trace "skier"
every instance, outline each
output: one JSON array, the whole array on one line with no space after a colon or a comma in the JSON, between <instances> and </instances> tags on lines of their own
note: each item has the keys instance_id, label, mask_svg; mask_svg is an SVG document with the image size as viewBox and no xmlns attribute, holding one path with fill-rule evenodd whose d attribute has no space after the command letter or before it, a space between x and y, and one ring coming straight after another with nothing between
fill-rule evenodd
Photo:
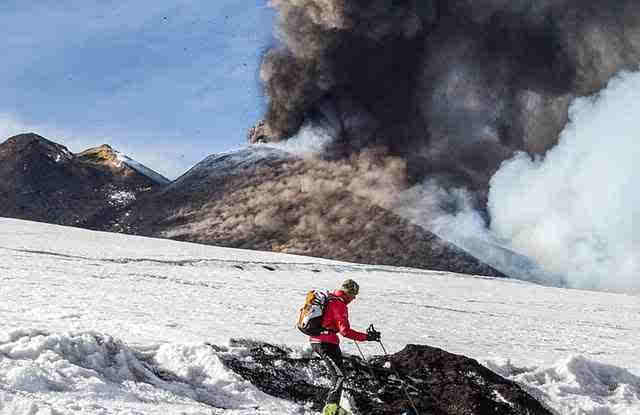
<instances>
[{"instance_id":1,"label":"skier","mask_svg":"<svg viewBox=\"0 0 640 415\"><path fill-rule=\"evenodd\" d=\"M310 338L312 350L322 358L331 374L332 384L323 411L323 415L338 415L348 413L339 407L345 375L341 349L340 350L338 333L347 338L357 341L380 341L381 334L373 329L363 333L350 328L347 305L356 298L359 292L359 285L351 279L346 279L339 290L331 292L332 296L327 305L322 320L322 326L327 332Z\"/></svg>"}]
</instances>

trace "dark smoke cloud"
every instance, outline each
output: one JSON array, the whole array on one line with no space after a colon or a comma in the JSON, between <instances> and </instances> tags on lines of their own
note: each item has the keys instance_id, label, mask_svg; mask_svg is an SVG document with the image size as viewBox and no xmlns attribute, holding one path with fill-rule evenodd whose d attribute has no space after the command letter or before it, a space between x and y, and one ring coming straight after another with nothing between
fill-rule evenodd
<instances>
[{"instance_id":1,"label":"dark smoke cloud","mask_svg":"<svg viewBox=\"0 0 640 415\"><path fill-rule=\"evenodd\" d=\"M419 6L420 1L391 2L386 0L362 1L303 1L275 0L271 3L279 10L278 34L283 43L281 47L269 51L264 59L261 74L270 103L266 118L274 139L286 138L297 131L307 113L322 100L334 94L333 101L366 93L359 100L360 106L366 101L377 101L389 94L402 95L395 91L404 86L407 95L408 78L420 55L411 50L421 42L413 44L424 30L424 25L434 14L430 7ZM377 87L361 89L365 85ZM354 89L352 93L343 88Z\"/></svg>"},{"instance_id":2,"label":"dark smoke cloud","mask_svg":"<svg viewBox=\"0 0 640 415\"><path fill-rule=\"evenodd\" d=\"M355 0L273 0L272 5L279 11L278 34L282 44L265 54L261 74L270 104L258 136L265 141L280 141L294 135L305 121L328 123L337 137L331 148L333 156L346 156L367 147L384 148L390 154L406 160L409 182L436 179L444 187L467 187L477 198L476 205L484 206L489 180L500 164L519 150L540 154L556 144L558 135L568 120L568 107L573 98L599 91L619 69L637 69L640 59L640 1L631 0Z\"/></svg>"}]
</instances>

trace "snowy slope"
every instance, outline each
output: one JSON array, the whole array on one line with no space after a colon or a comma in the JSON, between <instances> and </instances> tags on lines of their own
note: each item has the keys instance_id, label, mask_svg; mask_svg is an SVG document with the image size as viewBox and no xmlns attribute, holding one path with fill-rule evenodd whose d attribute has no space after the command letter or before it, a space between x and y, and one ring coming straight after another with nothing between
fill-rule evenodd
<instances>
[{"instance_id":1,"label":"snowy slope","mask_svg":"<svg viewBox=\"0 0 640 415\"><path fill-rule=\"evenodd\" d=\"M166 185L172 182L165 177L149 168L145 166L141 163L135 160L120 152L115 151L118 161L125 164L134 170L150 179L155 182L162 185Z\"/></svg>"},{"instance_id":2,"label":"snowy slope","mask_svg":"<svg viewBox=\"0 0 640 415\"><path fill-rule=\"evenodd\" d=\"M186 191L195 192L199 191L206 187L206 181L213 177L222 176L241 167L253 167L263 160L272 160L274 161L293 158L288 154L281 150L265 146L253 146L245 148L213 154L205 158L171 183L169 189L181 189Z\"/></svg>"},{"instance_id":3,"label":"snowy slope","mask_svg":"<svg viewBox=\"0 0 640 415\"><path fill-rule=\"evenodd\" d=\"M640 414L640 373L638 335L640 328L640 302L637 296L551 288L523 282L390 267L358 265L314 258L223 248L106 233L0 218L0 377L0 414L132 413L249 414L294 414L306 412L295 404L268 397L222 366L219 353L243 353L231 347L217 353L203 341L230 346L230 338L247 337L292 345L302 353L308 353L304 337L292 328L295 312L307 288L332 288L348 276L361 283L361 296L350 306L352 325L358 329L375 322L390 353L409 343L427 344L479 359L496 371L523 383L563 414ZM373 344L363 344L364 353L381 353ZM343 344L345 352L357 353L349 342Z\"/></svg>"}]
</instances>

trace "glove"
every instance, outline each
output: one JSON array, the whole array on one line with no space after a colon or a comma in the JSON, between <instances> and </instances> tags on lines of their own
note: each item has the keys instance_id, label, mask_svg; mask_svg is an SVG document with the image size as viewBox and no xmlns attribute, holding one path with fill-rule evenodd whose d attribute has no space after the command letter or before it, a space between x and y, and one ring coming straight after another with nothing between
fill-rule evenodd
<instances>
[{"instance_id":1,"label":"glove","mask_svg":"<svg viewBox=\"0 0 640 415\"><path fill-rule=\"evenodd\" d=\"M380 341L381 335L381 333L377 331L373 328L373 325L371 325L367 330L367 341Z\"/></svg>"},{"instance_id":2,"label":"glove","mask_svg":"<svg viewBox=\"0 0 640 415\"><path fill-rule=\"evenodd\" d=\"M374 332L368 332L367 335L367 341L380 341L381 335L381 333L376 331Z\"/></svg>"}]
</instances>

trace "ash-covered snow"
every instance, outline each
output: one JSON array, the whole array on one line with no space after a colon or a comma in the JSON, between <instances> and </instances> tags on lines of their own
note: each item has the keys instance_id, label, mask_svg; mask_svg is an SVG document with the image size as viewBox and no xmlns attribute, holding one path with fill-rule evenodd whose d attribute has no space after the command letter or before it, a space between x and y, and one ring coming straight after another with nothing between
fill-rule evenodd
<instances>
[{"instance_id":1,"label":"ash-covered snow","mask_svg":"<svg viewBox=\"0 0 640 415\"><path fill-rule=\"evenodd\" d=\"M552 288L519 281L392 267L360 265L300 256L223 248L100 232L0 218L0 367L0 414L232 414L312 414L308 409L265 395L220 364L221 353L243 354L232 346L231 338L252 338L290 346L302 354L310 353L306 338L291 326L306 290L313 288L331 289L348 277L359 281L362 295L349 307L352 326L360 330L375 322L390 353L396 352L409 343L427 344L480 360L495 371L521 383L560 414L601 415L631 415L640 413L639 353L640 303L638 297L620 294ZM376 344L365 343L360 346L366 355L382 353ZM345 353L358 354L352 342L343 342ZM221 348L206 347L205 342L216 344Z\"/></svg>"}]
</instances>

